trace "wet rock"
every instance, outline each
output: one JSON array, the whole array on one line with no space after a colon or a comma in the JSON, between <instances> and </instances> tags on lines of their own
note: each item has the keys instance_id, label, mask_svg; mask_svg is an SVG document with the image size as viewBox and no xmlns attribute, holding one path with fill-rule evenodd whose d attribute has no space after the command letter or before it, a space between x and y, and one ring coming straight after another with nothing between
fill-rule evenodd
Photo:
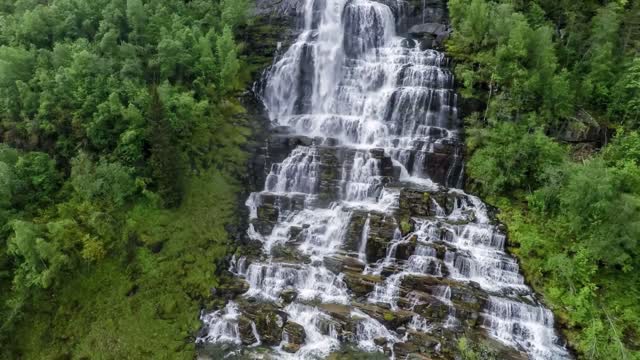
<instances>
[{"instance_id":1,"label":"wet rock","mask_svg":"<svg viewBox=\"0 0 640 360\"><path fill-rule=\"evenodd\" d=\"M302 194L293 194L288 196L272 193L261 193L256 195L257 211L257 218L252 220L255 229L261 234L265 236L270 234L277 223L281 212L286 211L302 210L304 208L305 200L305 196Z\"/></svg>"},{"instance_id":2,"label":"wet rock","mask_svg":"<svg viewBox=\"0 0 640 360\"><path fill-rule=\"evenodd\" d=\"M289 229L289 240L293 242L297 241L300 235L303 230L303 228L299 226L291 226Z\"/></svg>"},{"instance_id":3,"label":"wet rock","mask_svg":"<svg viewBox=\"0 0 640 360\"><path fill-rule=\"evenodd\" d=\"M326 137L322 143L323 145L331 147L337 146L339 144L339 140L337 139L328 137L327 139Z\"/></svg>"},{"instance_id":4,"label":"wet rock","mask_svg":"<svg viewBox=\"0 0 640 360\"><path fill-rule=\"evenodd\" d=\"M298 252L297 248L292 246L289 244L275 244L271 249L271 253L274 258L285 261L294 262L301 262L306 261L307 257Z\"/></svg>"},{"instance_id":5,"label":"wet rock","mask_svg":"<svg viewBox=\"0 0 640 360\"><path fill-rule=\"evenodd\" d=\"M382 281L379 275L364 274L357 272L345 272L343 280L349 289L353 292L355 296L359 297L363 297L370 293L370 292L374 290L376 284Z\"/></svg>"},{"instance_id":6,"label":"wet rock","mask_svg":"<svg viewBox=\"0 0 640 360\"><path fill-rule=\"evenodd\" d=\"M336 274L340 273L342 270L342 260L340 257L336 256L331 256L329 257L325 257L323 260L324 266L330 271Z\"/></svg>"},{"instance_id":7,"label":"wet rock","mask_svg":"<svg viewBox=\"0 0 640 360\"><path fill-rule=\"evenodd\" d=\"M238 326L240 338L244 345L250 345L256 343L257 341L253 331L252 322L249 318L243 315L239 317L238 322Z\"/></svg>"},{"instance_id":8,"label":"wet rock","mask_svg":"<svg viewBox=\"0 0 640 360\"><path fill-rule=\"evenodd\" d=\"M387 338L383 337L376 337L378 338L374 338L373 342L377 345L379 346L383 346L387 344L388 341Z\"/></svg>"},{"instance_id":9,"label":"wet rock","mask_svg":"<svg viewBox=\"0 0 640 360\"><path fill-rule=\"evenodd\" d=\"M344 323L348 323L351 319L351 309L349 306L341 304L319 304L318 308L329 315L333 318L340 321Z\"/></svg>"},{"instance_id":10,"label":"wet rock","mask_svg":"<svg viewBox=\"0 0 640 360\"><path fill-rule=\"evenodd\" d=\"M405 32L414 25L429 22L446 24L448 21L447 0L408 0L404 1L388 0L377 0L388 5L396 15L398 31L401 33Z\"/></svg>"},{"instance_id":11,"label":"wet rock","mask_svg":"<svg viewBox=\"0 0 640 360\"><path fill-rule=\"evenodd\" d=\"M294 148L298 146L306 146L308 147L313 145L315 140L311 138L306 136L294 136L292 137L288 137L288 139L290 147Z\"/></svg>"},{"instance_id":12,"label":"wet rock","mask_svg":"<svg viewBox=\"0 0 640 360\"><path fill-rule=\"evenodd\" d=\"M281 292L280 297L285 304L291 303L292 302L296 299L298 294L295 290L291 289L286 289Z\"/></svg>"},{"instance_id":13,"label":"wet rock","mask_svg":"<svg viewBox=\"0 0 640 360\"><path fill-rule=\"evenodd\" d=\"M449 306L438 299L431 297L422 299L422 303L414 307L415 312L431 322L435 322L444 323L449 315L450 310Z\"/></svg>"},{"instance_id":14,"label":"wet rock","mask_svg":"<svg viewBox=\"0 0 640 360\"><path fill-rule=\"evenodd\" d=\"M337 256L328 256L323 259L324 266L329 270L336 274L346 271L358 273L364 271L364 265L357 259L352 257L336 255Z\"/></svg>"},{"instance_id":15,"label":"wet rock","mask_svg":"<svg viewBox=\"0 0 640 360\"><path fill-rule=\"evenodd\" d=\"M218 287L214 289L216 297L221 297L228 300L236 297L247 292L250 287L248 282L242 279L238 278L231 278L222 284Z\"/></svg>"},{"instance_id":16,"label":"wet rock","mask_svg":"<svg viewBox=\"0 0 640 360\"><path fill-rule=\"evenodd\" d=\"M421 36L427 34L427 35L436 36L448 33L448 28L446 25L439 23L422 23L424 24L415 25L411 27L408 31L409 35L414 36Z\"/></svg>"},{"instance_id":17,"label":"wet rock","mask_svg":"<svg viewBox=\"0 0 640 360\"><path fill-rule=\"evenodd\" d=\"M399 206L400 214L413 217L427 217L436 216L432 209L431 198L431 193L428 192L410 188L403 188L400 193Z\"/></svg>"},{"instance_id":18,"label":"wet rock","mask_svg":"<svg viewBox=\"0 0 640 360\"><path fill-rule=\"evenodd\" d=\"M475 287L470 283L469 286L465 286L451 287L451 299L457 306L466 310L470 312L479 312L483 307L487 300L487 296L479 287Z\"/></svg>"},{"instance_id":19,"label":"wet rock","mask_svg":"<svg viewBox=\"0 0 640 360\"><path fill-rule=\"evenodd\" d=\"M301 344L287 343L283 345L282 346L282 350L289 353L295 353L299 351L301 347Z\"/></svg>"},{"instance_id":20,"label":"wet rock","mask_svg":"<svg viewBox=\"0 0 640 360\"><path fill-rule=\"evenodd\" d=\"M381 306L373 304L357 304L353 305L389 328L395 329L401 326L405 326L409 322L410 322L414 314L413 312L401 309L391 310Z\"/></svg>"},{"instance_id":21,"label":"wet rock","mask_svg":"<svg viewBox=\"0 0 640 360\"><path fill-rule=\"evenodd\" d=\"M304 343L306 338L306 334L304 328L299 324L288 320L284 327L283 332L283 337L287 342L284 346L283 344L283 349L288 352L296 352Z\"/></svg>"},{"instance_id":22,"label":"wet rock","mask_svg":"<svg viewBox=\"0 0 640 360\"><path fill-rule=\"evenodd\" d=\"M446 25L438 23L426 23L412 26L409 30L409 35L414 38L421 40L422 46L424 48L442 49L445 41L450 35L451 31Z\"/></svg>"},{"instance_id":23,"label":"wet rock","mask_svg":"<svg viewBox=\"0 0 640 360\"><path fill-rule=\"evenodd\" d=\"M255 323L256 329L261 339L262 343L269 346L273 346L277 345L281 342L283 326L287 320L287 314L281 311L272 304L263 303L261 304L252 304L245 308L245 315Z\"/></svg>"},{"instance_id":24,"label":"wet rock","mask_svg":"<svg viewBox=\"0 0 640 360\"><path fill-rule=\"evenodd\" d=\"M385 257L388 245L394 238L398 225L395 218L386 214L373 212L369 214L369 231L366 249L366 255L368 263L373 263Z\"/></svg>"},{"instance_id":25,"label":"wet rock","mask_svg":"<svg viewBox=\"0 0 640 360\"><path fill-rule=\"evenodd\" d=\"M321 147L319 150L320 163L319 170L320 175L319 178L318 193L317 197L319 206L327 206L332 202L338 199L338 195L340 194L340 184L342 164L339 158L340 153L335 148Z\"/></svg>"},{"instance_id":26,"label":"wet rock","mask_svg":"<svg viewBox=\"0 0 640 360\"><path fill-rule=\"evenodd\" d=\"M321 318L318 322L318 328L321 334L325 335L338 334L344 334L344 329L347 324L348 323L336 321L335 319L327 318Z\"/></svg>"},{"instance_id":27,"label":"wet rock","mask_svg":"<svg viewBox=\"0 0 640 360\"><path fill-rule=\"evenodd\" d=\"M437 338L429 334L412 332L409 338L409 341L395 344L394 350L397 358L417 360L450 359L454 359L454 356L447 356L446 352L444 353L438 348L441 343Z\"/></svg>"},{"instance_id":28,"label":"wet rock","mask_svg":"<svg viewBox=\"0 0 640 360\"><path fill-rule=\"evenodd\" d=\"M359 250L360 244L362 239L362 235L364 227L367 217L368 213L365 211L354 210L352 214L348 230L345 236L345 239L343 245L343 249L347 251L356 252Z\"/></svg>"},{"instance_id":29,"label":"wet rock","mask_svg":"<svg viewBox=\"0 0 640 360\"><path fill-rule=\"evenodd\" d=\"M414 254L416 248L417 242L417 240L415 236L408 241L400 243L396 248L396 259L401 260L406 260Z\"/></svg>"},{"instance_id":30,"label":"wet rock","mask_svg":"<svg viewBox=\"0 0 640 360\"><path fill-rule=\"evenodd\" d=\"M462 187L459 180L462 172L462 151L460 150L461 146L448 146L437 149L441 152L427 153L424 158L424 164L423 164L425 171L434 182L453 187Z\"/></svg>"},{"instance_id":31,"label":"wet rock","mask_svg":"<svg viewBox=\"0 0 640 360\"><path fill-rule=\"evenodd\" d=\"M272 204L267 203L265 204L261 204L257 209L257 219L254 219L253 222L254 227L259 233L263 235L267 235L271 233L277 222L279 215L279 209Z\"/></svg>"}]
</instances>

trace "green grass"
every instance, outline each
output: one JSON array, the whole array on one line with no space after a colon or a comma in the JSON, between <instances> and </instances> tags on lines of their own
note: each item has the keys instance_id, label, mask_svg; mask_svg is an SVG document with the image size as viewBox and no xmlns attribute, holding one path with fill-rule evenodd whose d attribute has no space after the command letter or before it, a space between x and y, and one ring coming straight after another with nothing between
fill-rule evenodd
<instances>
[{"instance_id":1,"label":"green grass","mask_svg":"<svg viewBox=\"0 0 640 360\"><path fill-rule=\"evenodd\" d=\"M228 239L224 226L234 220L237 189L222 174L210 173L190 179L184 204L177 210L162 210L149 205L138 205L127 214L127 228L122 230L129 240L128 250L119 256L115 256L79 271L54 292L42 293L31 301L11 340L10 355L17 359L192 359L195 353L194 336L200 325L198 318L200 309L211 302L210 289L217 284L215 262L226 254Z\"/></svg>"}]
</instances>

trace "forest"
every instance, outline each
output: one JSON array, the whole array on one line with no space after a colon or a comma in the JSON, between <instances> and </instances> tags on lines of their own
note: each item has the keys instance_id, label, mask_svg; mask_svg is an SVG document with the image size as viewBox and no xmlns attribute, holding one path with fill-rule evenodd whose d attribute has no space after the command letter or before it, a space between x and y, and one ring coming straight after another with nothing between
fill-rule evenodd
<instances>
[{"instance_id":1,"label":"forest","mask_svg":"<svg viewBox=\"0 0 640 360\"><path fill-rule=\"evenodd\" d=\"M457 62L455 69L465 101L486 104L465 119L468 163L469 189L480 194L501 210L500 218L509 228L511 251L518 256L529 282L541 293L558 318L571 346L585 359L638 359L640 353L640 216L640 1L513 1L451 0L449 4L453 34L447 45L448 52Z\"/></svg>"},{"instance_id":2,"label":"forest","mask_svg":"<svg viewBox=\"0 0 640 360\"><path fill-rule=\"evenodd\" d=\"M220 300L210 294L233 240L228 225L240 223L238 209L248 154L245 146L253 134L240 98L265 60L252 60L252 52L241 39L250 17L253 0L0 0L0 359L193 359L199 311ZM479 195L497 208L509 231L509 251L518 257L529 284L542 294L569 345L580 359L640 359L640 56L640 0L595 1L545 0L449 0L449 15L453 32L445 47L453 61L461 100L470 110L465 120L467 191ZM479 358L470 351L465 358Z\"/></svg>"},{"instance_id":3,"label":"forest","mask_svg":"<svg viewBox=\"0 0 640 360\"><path fill-rule=\"evenodd\" d=\"M246 156L242 148L249 133L237 94L246 87L249 75L235 34L248 20L249 1L235 0L154 1L130 0L0 0L0 333L0 358L46 359L75 358L193 358L193 335L200 326L197 313L210 298L216 264L224 255L229 238L224 226L234 220L237 188Z\"/></svg>"}]
</instances>

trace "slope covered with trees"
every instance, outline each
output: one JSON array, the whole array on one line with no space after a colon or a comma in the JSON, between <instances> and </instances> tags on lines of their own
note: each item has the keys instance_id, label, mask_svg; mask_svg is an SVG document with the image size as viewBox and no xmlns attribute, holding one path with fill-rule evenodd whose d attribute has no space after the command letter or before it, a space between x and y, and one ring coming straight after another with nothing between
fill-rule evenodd
<instances>
[{"instance_id":1,"label":"slope covered with trees","mask_svg":"<svg viewBox=\"0 0 640 360\"><path fill-rule=\"evenodd\" d=\"M250 131L243 124L243 109L235 98L249 77L234 32L247 21L248 0L145 1L141 0L1 0L0 5L0 279L0 358L23 358L192 358L193 334L198 327L197 310L210 299L210 287L215 284L215 262L224 255L228 237L225 227L234 217L238 181L246 156L242 148Z\"/></svg>"},{"instance_id":2,"label":"slope covered with trees","mask_svg":"<svg viewBox=\"0 0 640 360\"><path fill-rule=\"evenodd\" d=\"M466 102L474 109L466 119L469 181L471 188L488 198L502 210L502 219L509 225L512 250L520 259L529 281L540 291L559 317L563 330L580 357L588 359L635 359L640 358L640 198L640 12L639 1L526 1L450 0L449 7L454 32L446 47L457 63L456 71Z\"/></svg>"}]
</instances>

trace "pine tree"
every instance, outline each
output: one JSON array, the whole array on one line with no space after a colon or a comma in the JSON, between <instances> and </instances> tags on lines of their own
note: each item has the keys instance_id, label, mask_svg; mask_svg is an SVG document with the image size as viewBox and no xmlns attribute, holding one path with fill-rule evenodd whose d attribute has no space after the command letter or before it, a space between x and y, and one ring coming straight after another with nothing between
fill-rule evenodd
<instances>
[{"instance_id":1,"label":"pine tree","mask_svg":"<svg viewBox=\"0 0 640 360\"><path fill-rule=\"evenodd\" d=\"M150 159L149 163L151 171L151 175L155 189L164 201L164 205L168 207L174 207L179 205L182 199L183 193L183 169L181 166L180 152L172 136L173 132L171 127L165 115L163 105L156 87L151 88L151 101L148 114L149 122L149 133L148 140L150 143Z\"/></svg>"}]
</instances>

